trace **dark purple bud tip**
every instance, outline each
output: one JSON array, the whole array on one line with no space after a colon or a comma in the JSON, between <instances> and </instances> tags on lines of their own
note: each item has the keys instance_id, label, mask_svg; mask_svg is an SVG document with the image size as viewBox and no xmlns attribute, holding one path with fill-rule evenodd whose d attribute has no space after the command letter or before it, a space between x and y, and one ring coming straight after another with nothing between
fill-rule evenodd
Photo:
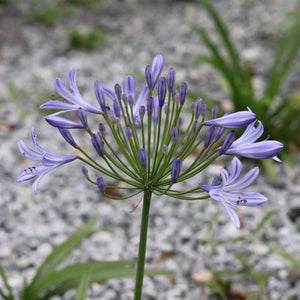
<instances>
[{"instance_id":1,"label":"dark purple bud tip","mask_svg":"<svg viewBox=\"0 0 300 300\"><path fill-rule=\"evenodd\" d=\"M104 135L105 133L105 127L104 123L99 123L98 128L101 135Z\"/></svg>"},{"instance_id":2,"label":"dark purple bud tip","mask_svg":"<svg viewBox=\"0 0 300 300\"><path fill-rule=\"evenodd\" d=\"M175 80L175 72L174 68L169 68L167 78L168 89L169 93L172 92L174 86Z\"/></svg>"},{"instance_id":3,"label":"dark purple bud tip","mask_svg":"<svg viewBox=\"0 0 300 300\"><path fill-rule=\"evenodd\" d=\"M91 137L91 140L94 147L97 153L102 157L104 156L103 147L101 139L99 134L93 133Z\"/></svg>"},{"instance_id":4,"label":"dark purple bud tip","mask_svg":"<svg viewBox=\"0 0 300 300\"><path fill-rule=\"evenodd\" d=\"M149 90L152 90L153 86L152 73L151 68L148 64L145 69L145 74L146 80Z\"/></svg>"},{"instance_id":5,"label":"dark purple bud tip","mask_svg":"<svg viewBox=\"0 0 300 300\"><path fill-rule=\"evenodd\" d=\"M225 153L230 147L235 140L236 134L235 136L235 131L230 131L225 137L222 145L219 149L219 154L221 155Z\"/></svg>"},{"instance_id":6,"label":"dark purple bud tip","mask_svg":"<svg viewBox=\"0 0 300 300\"><path fill-rule=\"evenodd\" d=\"M162 76L159 80L158 85L158 95L159 105L161 108L164 104L167 90L167 82L165 78L163 77Z\"/></svg>"},{"instance_id":7,"label":"dark purple bud tip","mask_svg":"<svg viewBox=\"0 0 300 300\"><path fill-rule=\"evenodd\" d=\"M86 166L82 166L81 171L86 178L88 178L88 170Z\"/></svg>"},{"instance_id":8,"label":"dark purple bud tip","mask_svg":"<svg viewBox=\"0 0 300 300\"><path fill-rule=\"evenodd\" d=\"M102 177L98 177L96 181L98 187L101 192L104 193L105 191L105 183L103 177L101 176Z\"/></svg>"},{"instance_id":9,"label":"dark purple bud tip","mask_svg":"<svg viewBox=\"0 0 300 300\"><path fill-rule=\"evenodd\" d=\"M177 158L173 161L171 171L171 181L174 185L175 182L177 182L179 176L181 171L182 165L181 160L178 158Z\"/></svg>"},{"instance_id":10,"label":"dark purple bud tip","mask_svg":"<svg viewBox=\"0 0 300 300\"><path fill-rule=\"evenodd\" d=\"M216 118L217 118L218 114L218 106L216 105L214 105L211 110L211 114L213 119Z\"/></svg>"},{"instance_id":11,"label":"dark purple bud tip","mask_svg":"<svg viewBox=\"0 0 300 300\"><path fill-rule=\"evenodd\" d=\"M127 127L125 130L125 134L128 139L131 139L132 137L132 131L130 127Z\"/></svg>"},{"instance_id":12,"label":"dark purple bud tip","mask_svg":"<svg viewBox=\"0 0 300 300\"><path fill-rule=\"evenodd\" d=\"M138 150L138 155L141 163L144 169L145 167L146 169L147 163L147 153L145 149L142 148Z\"/></svg>"},{"instance_id":13,"label":"dark purple bud tip","mask_svg":"<svg viewBox=\"0 0 300 300\"><path fill-rule=\"evenodd\" d=\"M210 145L214 138L215 134L215 128L216 127L212 126L208 128L205 139L204 148L206 148Z\"/></svg>"},{"instance_id":14,"label":"dark purple bud tip","mask_svg":"<svg viewBox=\"0 0 300 300\"><path fill-rule=\"evenodd\" d=\"M127 104L128 100L127 95L125 94L122 95L122 100L124 104Z\"/></svg>"},{"instance_id":15,"label":"dark purple bud tip","mask_svg":"<svg viewBox=\"0 0 300 300\"><path fill-rule=\"evenodd\" d=\"M207 111L207 104L208 103L204 102L201 104L201 113L204 117L206 115Z\"/></svg>"},{"instance_id":16,"label":"dark purple bud tip","mask_svg":"<svg viewBox=\"0 0 300 300\"><path fill-rule=\"evenodd\" d=\"M116 96L117 96L118 100L121 100L122 93L122 89L120 85L117 83L114 88Z\"/></svg>"},{"instance_id":17,"label":"dark purple bud tip","mask_svg":"<svg viewBox=\"0 0 300 300\"><path fill-rule=\"evenodd\" d=\"M80 107L77 111L79 119L85 129L89 128L88 127L88 122L86 112L81 108Z\"/></svg>"},{"instance_id":18,"label":"dark purple bud tip","mask_svg":"<svg viewBox=\"0 0 300 300\"><path fill-rule=\"evenodd\" d=\"M146 109L144 105L143 105L139 107L139 115L141 119L143 119L146 111Z\"/></svg>"},{"instance_id":19,"label":"dark purple bud tip","mask_svg":"<svg viewBox=\"0 0 300 300\"><path fill-rule=\"evenodd\" d=\"M183 82L180 87L179 98L181 107L185 102L188 90L188 87L186 83L184 82Z\"/></svg>"},{"instance_id":20,"label":"dark purple bud tip","mask_svg":"<svg viewBox=\"0 0 300 300\"><path fill-rule=\"evenodd\" d=\"M62 136L69 144L75 148L78 148L78 146L76 142L74 140L69 130L67 129L62 128L58 128Z\"/></svg>"}]
</instances>

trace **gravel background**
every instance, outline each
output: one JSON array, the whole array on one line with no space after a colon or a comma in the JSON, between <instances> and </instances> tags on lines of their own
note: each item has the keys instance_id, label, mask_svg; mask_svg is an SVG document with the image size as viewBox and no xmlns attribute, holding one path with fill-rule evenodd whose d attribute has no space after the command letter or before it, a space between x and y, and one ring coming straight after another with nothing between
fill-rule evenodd
<instances>
[{"instance_id":1,"label":"gravel background","mask_svg":"<svg viewBox=\"0 0 300 300\"><path fill-rule=\"evenodd\" d=\"M117 259L136 259L137 253L141 207L130 213L136 200L108 202L101 198L97 190L82 178L80 171L81 164L76 162L62 167L44 178L40 184L37 197L32 194L30 183L16 184L15 180L21 169L29 163L23 160L17 148L17 141L22 138L28 145L30 128L34 125L41 145L52 153L71 154L73 150L66 145L55 129L47 126L38 108L54 91L53 83L56 77L66 78L69 67L79 68L78 81L79 90L88 101L96 103L92 86L97 78L106 86L111 87L129 73L140 74L158 52L165 54L165 67L173 66L177 72L177 82L183 80L187 82L190 89L207 95L227 105L226 98L215 82L216 74L209 66L193 64L193 57L206 51L190 27L191 22L200 24L213 34L213 28L206 14L197 3L190 2L138 1L114 1L102 1L100 6L91 10L77 9L71 15L60 18L56 27L50 27L29 20L28 15L33 3L21 1L14 5L0 4L0 139L0 261L8 275L10 283L16 293L21 289L24 277L31 278L35 270L50 251L90 218L97 217L102 231L85 240L81 247L75 250L68 262L86 261L90 259L104 260ZM145 278L143 299L185 299L189 300L210 299L209 290L198 286L192 278L193 274L208 268L209 244L202 242L207 236L207 225L198 220L220 213L214 225L214 238L218 240L249 236L264 215L270 210L278 210L277 214L264 229L263 239L254 244L242 243L219 246L213 257L213 264L216 269L236 270L240 266L235 256L240 253L256 252L255 268L267 270L271 275L266 287L272 299L300 299L300 281L287 262L268 250L263 243L275 245L295 255L300 256L300 167L300 159L296 156L294 169L288 168L285 163L278 165L278 183L272 184L268 177L261 175L252 188L266 195L270 201L256 209L242 209L240 216L244 226L240 230L236 230L221 207L214 201L184 202L163 197L152 199L147 255L147 266L168 269L177 273L173 281L166 277ZM213 1L223 19L230 27L231 35L243 58L252 59L256 71L255 84L259 93L263 88L268 69L271 63L278 28L274 24L287 20L286 11L296 8L297 0L248 1L244 0ZM94 25L100 26L107 35L106 42L89 53L72 49L66 37L69 30L75 28L85 31ZM89 299L132 299L134 284L132 279L112 280L102 284L93 284L89 291ZM189 186L205 183L218 173L223 161L209 168L205 175L188 182ZM282 90L282 95L286 96L296 91L300 73L297 69L288 79ZM233 288L240 291L258 291L253 281L239 277ZM72 291L58 299L75 299ZM246 166L253 166L249 161Z\"/></svg>"}]
</instances>

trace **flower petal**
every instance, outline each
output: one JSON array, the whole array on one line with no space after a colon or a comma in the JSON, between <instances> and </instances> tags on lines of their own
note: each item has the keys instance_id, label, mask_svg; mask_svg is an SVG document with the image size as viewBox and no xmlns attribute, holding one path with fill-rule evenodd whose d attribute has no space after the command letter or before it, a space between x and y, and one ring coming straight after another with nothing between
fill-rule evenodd
<instances>
[{"instance_id":1,"label":"flower petal","mask_svg":"<svg viewBox=\"0 0 300 300\"><path fill-rule=\"evenodd\" d=\"M42 154L39 153L35 151L30 148L21 140L18 143L19 149L23 156L28 159L34 161L41 161L42 159Z\"/></svg>"},{"instance_id":2,"label":"flower petal","mask_svg":"<svg viewBox=\"0 0 300 300\"><path fill-rule=\"evenodd\" d=\"M152 72L152 80L153 84L152 89L153 90L158 80L163 68L164 64L164 58L162 54L160 53L158 54L157 54L153 60L151 68Z\"/></svg>"},{"instance_id":3,"label":"flower petal","mask_svg":"<svg viewBox=\"0 0 300 300\"><path fill-rule=\"evenodd\" d=\"M236 228L240 228L240 222L238 217L234 209L228 206L224 203L222 202L223 207L225 208L231 220L236 227Z\"/></svg>"},{"instance_id":4,"label":"flower petal","mask_svg":"<svg viewBox=\"0 0 300 300\"><path fill-rule=\"evenodd\" d=\"M45 117L46 121L51 125L57 128L63 128L67 129L78 128L83 128L84 126L80 123L64 118L52 115L50 116Z\"/></svg>"},{"instance_id":5,"label":"flower petal","mask_svg":"<svg viewBox=\"0 0 300 300\"><path fill-rule=\"evenodd\" d=\"M135 80L133 76L129 75L130 76L126 76L123 81L123 87L124 93L128 96L126 97L132 96L134 100L135 98Z\"/></svg>"}]
</instances>

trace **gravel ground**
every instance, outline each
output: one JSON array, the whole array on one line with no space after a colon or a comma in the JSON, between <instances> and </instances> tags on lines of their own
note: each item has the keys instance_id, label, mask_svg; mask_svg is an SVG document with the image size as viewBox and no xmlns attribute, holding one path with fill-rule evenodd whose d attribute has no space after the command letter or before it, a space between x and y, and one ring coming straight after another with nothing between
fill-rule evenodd
<instances>
[{"instance_id":1,"label":"gravel ground","mask_svg":"<svg viewBox=\"0 0 300 300\"><path fill-rule=\"evenodd\" d=\"M91 10L77 10L70 16L66 16L53 28L28 20L29 2L19 2L16 6L0 4L0 45L0 134L1 138L0 151L0 261L8 275L10 284L16 292L21 289L24 277L31 278L35 270L50 251L90 218L97 217L101 231L89 238L73 253L68 262L89 260L136 259L141 212L140 207L130 214L136 200L108 202L102 199L97 190L82 178L80 162L64 166L44 178L39 187L38 196L33 196L30 183L16 184L15 179L27 162L23 160L17 148L17 140L22 139L29 144L29 129L34 125L39 136L40 144L51 152L72 154L72 149L67 147L54 128L47 126L37 108L54 92L53 83L56 77L65 78L70 67L79 68L78 85L81 92L88 101L94 102L93 85L96 78L106 86L111 87L129 73L139 74L159 51L165 55L166 67L175 66L178 82L184 79L192 90L200 92L220 101L227 100L214 81L215 73L207 66L200 66L193 63L193 56L206 53L197 36L190 28L190 22L202 25L213 34L211 22L197 3L189 2L140 2L133 1L103 1L100 6ZM147 266L167 269L177 273L173 281L166 277L145 278L143 299L185 299L190 300L213 299L206 288L199 287L192 278L193 274L209 268L208 259L210 246L202 241L207 238L207 225L199 220L210 217L217 212L221 213L214 224L213 236L217 240L249 236L264 215L271 210L278 210L277 214L264 229L263 238L254 244L244 243L220 245L212 259L215 269L235 270L240 266L235 255L256 251L255 266L272 274L266 286L272 299L300 299L300 281L287 262L270 252L264 243L278 246L295 255L300 255L300 203L300 159L296 156L294 169L288 168L284 162L278 166L278 181L275 185L264 174L259 177L253 188L267 196L270 200L260 207L253 209L243 209L240 216L244 225L239 231L231 224L225 212L215 201L187 202L162 197L153 199L151 211L147 253ZM252 60L257 71L255 82L259 91L263 86L267 71L271 64L273 51L270 46L276 35L275 22L286 21L286 11L296 7L297 0L248 1L247 0L213 1L224 21L231 26L231 35L242 56ZM70 48L66 35L69 29L78 28L84 31L93 25L101 26L108 36L105 43L88 53ZM91 285L88 299L132 299L134 284L132 278ZM218 173L224 162L210 167L203 177L188 181L190 186L201 183L205 183ZM290 75L281 94L285 96L295 91L300 75L299 70ZM237 278L234 289L240 291L258 291L253 281ZM58 299L75 299L72 291ZM55 133L54 144L51 138ZM245 162L251 168L251 162Z\"/></svg>"}]
</instances>

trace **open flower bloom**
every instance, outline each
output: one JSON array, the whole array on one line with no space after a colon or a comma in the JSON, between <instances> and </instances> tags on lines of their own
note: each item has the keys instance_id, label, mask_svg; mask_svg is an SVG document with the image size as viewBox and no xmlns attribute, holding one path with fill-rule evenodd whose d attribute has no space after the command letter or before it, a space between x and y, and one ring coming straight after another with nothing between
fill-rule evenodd
<instances>
[{"instance_id":1,"label":"open flower bloom","mask_svg":"<svg viewBox=\"0 0 300 300\"><path fill-rule=\"evenodd\" d=\"M267 198L261 194L256 192L242 192L241 190L249 186L255 180L259 173L258 166L249 171L248 173L238 180L236 180L239 176L242 169L242 165L239 159L235 157L231 163L230 172L229 174L226 168L221 168L220 172L222 181L222 184L216 185L214 180L212 185L202 185L201 188L205 191L209 193L210 197L219 202L223 205L227 212L230 218L234 225L238 228L240 227L240 222L235 210L239 208L239 206L257 206L267 201Z\"/></svg>"},{"instance_id":2,"label":"open flower bloom","mask_svg":"<svg viewBox=\"0 0 300 300\"><path fill-rule=\"evenodd\" d=\"M95 107L84 100L79 91L76 84L76 80L78 69L73 76L73 68L71 68L68 75L67 80L71 91L65 86L60 78L56 79L54 84L58 94L62 97L62 99L56 100L50 100L39 107L45 109L57 109L62 110L54 114L55 115L63 113L73 111L77 111L79 107L85 110L85 111L98 114L102 112L101 108Z\"/></svg>"},{"instance_id":3,"label":"open flower bloom","mask_svg":"<svg viewBox=\"0 0 300 300\"><path fill-rule=\"evenodd\" d=\"M25 158L38 162L38 164L34 166L29 167L23 170L17 178L17 182L21 182L24 181L29 180L37 176L39 177L34 181L32 188L34 194L36 194L37 186L40 180L44 175L63 164L70 162L76 159L78 157L75 155L58 155L52 154L48 152L39 146L37 141L37 137L34 133L34 129L32 127L31 134L31 140L37 151L30 149L21 139L18 144L20 152L22 153Z\"/></svg>"},{"instance_id":4,"label":"open flower bloom","mask_svg":"<svg viewBox=\"0 0 300 300\"><path fill-rule=\"evenodd\" d=\"M283 144L277 141L271 140L267 140L256 142L257 139L263 134L264 130L262 123L258 121L259 123L257 127L255 127L255 121L248 126L242 136L233 142L229 148L223 154L232 155L236 155L256 159L263 159L272 158L275 160L280 161L277 156L283 149Z\"/></svg>"},{"instance_id":5,"label":"open flower bloom","mask_svg":"<svg viewBox=\"0 0 300 300\"><path fill-rule=\"evenodd\" d=\"M144 104L148 97L149 92L149 88L147 82L142 88L136 101L135 102L136 93L135 84L135 80L133 76L126 76L123 81L123 92L126 96L128 100L129 96L133 98L134 102L132 112L132 116L129 108L130 118L134 120L136 124L140 124L140 120L139 111L140 107ZM164 64L164 56L160 53L155 56L153 60L151 68L152 86L152 90L154 89L159 78L161 74ZM108 88L104 88L105 94L113 101L117 101L118 99L115 93ZM126 104L122 102L124 109Z\"/></svg>"}]
</instances>

